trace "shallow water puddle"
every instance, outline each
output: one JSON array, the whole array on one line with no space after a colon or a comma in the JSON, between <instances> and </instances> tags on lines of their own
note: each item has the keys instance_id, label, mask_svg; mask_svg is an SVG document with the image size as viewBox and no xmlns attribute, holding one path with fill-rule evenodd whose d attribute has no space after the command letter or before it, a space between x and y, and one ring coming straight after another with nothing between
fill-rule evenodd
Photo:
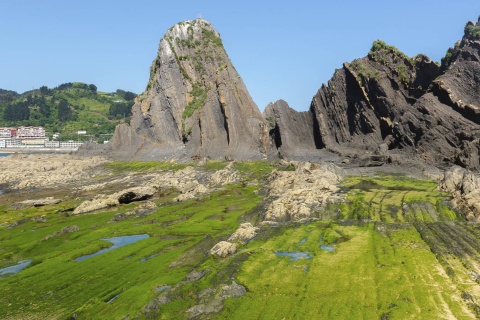
<instances>
[{"instance_id":1,"label":"shallow water puddle","mask_svg":"<svg viewBox=\"0 0 480 320\"><path fill-rule=\"evenodd\" d=\"M324 244L320 245L320 248L329 252L333 252L335 248L336 247L332 246L322 245Z\"/></svg>"},{"instance_id":2,"label":"shallow water puddle","mask_svg":"<svg viewBox=\"0 0 480 320\"><path fill-rule=\"evenodd\" d=\"M32 260L24 260L19 262L17 263L19 264L1 269L0 270L0 275L11 274L15 274L19 272L29 265L30 265L31 261Z\"/></svg>"},{"instance_id":3,"label":"shallow water puddle","mask_svg":"<svg viewBox=\"0 0 480 320\"><path fill-rule=\"evenodd\" d=\"M158 292L163 292L171 288L171 286L165 285L164 286L160 286L155 288L155 291Z\"/></svg>"},{"instance_id":4,"label":"shallow water puddle","mask_svg":"<svg viewBox=\"0 0 480 320\"><path fill-rule=\"evenodd\" d=\"M109 304L116 300L119 296L119 294L116 295L110 299L107 303L108 304Z\"/></svg>"},{"instance_id":5,"label":"shallow water puddle","mask_svg":"<svg viewBox=\"0 0 480 320\"><path fill-rule=\"evenodd\" d=\"M149 256L144 258L140 259L140 262L144 262L151 259L156 257L157 255L158 254L153 254Z\"/></svg>"},{"instance_id":6,"label":"shallow water puddle","mask_svg":"<svg viewBox=\"0 0 480 320\"><path fill-rule=\"evenodd\" d=\"M297 244L295 245L298 246L299 246L305 243L307 239L306 237L304 238Z\"/></svg>"},{"instance_id":7,"label":"shallow water puddle","mask_svg":"<svg viewBox=\"0 0 480 320\"><path fill-rule=\"evenodd\" d=\"M75 259L76 261L80 261L93 257L118 248L126 245L131 244L143 239L149 238L149 234L142 234L140 235L124 236L109 238L105 238L101 240L110 241L113 245L112 247L103 249L95 253L87 255L82 256Z\"/></svg>"},{"instance_id":8,"label":"shallow water puddle","mask_svg":"<svg viewBox=\"0 0 480 320\"><path fill-rule=\"evenodd\" d=\"M285 256L290 257L291 262L292 261L296 261L302 259L308 259L306 260L312 259L310 252L300 252L296 251L294 252L283 252L275 251L274 253L278 256Z\"/></svg>"}]
</instances>

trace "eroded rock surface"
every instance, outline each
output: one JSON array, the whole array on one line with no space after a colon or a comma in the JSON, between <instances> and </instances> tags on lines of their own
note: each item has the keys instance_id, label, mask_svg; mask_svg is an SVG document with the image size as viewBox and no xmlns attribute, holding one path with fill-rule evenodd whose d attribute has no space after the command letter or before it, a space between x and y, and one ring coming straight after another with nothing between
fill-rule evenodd
<instances>
[{"instance_id":1,"label":"eroded rock surface","mask_svg":"<svg viewBox=\"0 0 480 320\"><path fill-rule=\"evenodd\" d=\"M157 191L154 187L136 187L128 189L109 195L98 195L93 199L82 202L73 212L74 215L79 214L91 212L107 208L121 204L137 201L145 200L153 196Z\"/></svg>"},{"instance_id":2,"label":"eroded rock surface","mask_svg":"<svg viewBox=\"0 0 480 320\"><path fill-rule=\"evenodd\" d=\"M78 181L85 180L101 172L102 166L107 160L99 157L83 158L75 158L69 155L59 155L39 154L31 155L18 154L0 158L0 165L2 169L0 172L0 185L5 184L11 189L22 189L30 187L55 187L66 184L73 185Z\"/></svg>"},{"instance_id":3,"label":"eroded rock surface","mask_svg":"<svg viewBox=\"0 0 480 320\"><path fill-rule=\"evenodd\" d=\"M463 212L469 221L480 222L480 174L472 172L458 166L453 166L445 172L444 178L440 185L443 190L452 194L453 196L452 204Z\"/></svg>"},{"instance_id":4,"label":"eroded rock surface","mask_svg":"<svg viewBox=\"0 0 480 320\"><path fill-rule=\"evenodd\" d=\"M126 124L118 126L112 139L106 147L108 154L122 158L158 159L187 157L221 159L263 159L265 154L264 133L264 121L260 112L250 96L242 80L230 61L224 49L220 35L208 21L197 19L179 23L167 31L160 43L157 56L153 62L150 71L151 75L145 92L138 96L132 110L130 126ZM84 148L100 149L91 145Z\"/></svg>"},{"instance_id":5,"label":"eroded rock surface","mask_svg":"<svg viewBox=\"0 0 480 320\"><path fill-rule=\"evenodd\" d=\"M296 221L307 220L313 218L313 213L318 209L330 202L334 202L340 199L338 184L343 176L342 170L338 167L332 164L314 164L308 163L296 163L296 171L274 171L269 177L268 196L271 201L267 207L264 220L277 222Z\"/></svg>"},{"instance_id":6,"label":"eroded rock surface","mask_svg":"<svg viewBox=\"0 0 480 320\"><path fill-rule=\"evenodd\" d=\"M218 243L208 252L212 255L215 255L223 258L229 255L231 255L235 253L237 248L236 244L226 241L222 241Z\"/></svg>"},{"instance_id":7,"label":"eroded rock surface","mask_svg":"<svg viewBox=\"0 0 480 320\"><path fill-rule=\"evenodd\" d=\"M260 229L258 227L254 227L251 223L242 223L236 231L232 234L228 240L230 242L235 242L237 241L243 244L245 244L256 236Z\"/></svg>"},{"instance_id":8,"label":"eroded rock surface","mask_svg":"<svg viewBox=\"0 0 480 320\"><path fill-rule=\"evenodd\" d=\"M20 205L29 206L39 207L47 205L57 204L61 202L62 201L61 199L57 199L53 197L47 197L42 199L26 200L19 203Z\"/></svg>"},{"instance_id":9,"label":"eroded rock surface","mask_svg":"<svg viewBox=\"0 0 480 320\"><path fill-rule=\"evenodd\" d=\"M237 170L233 169L234 162L229 162L229 164L223 169L214 172L210 177L210 184L212 185L219 186L233 183L239 181L241 177Z\"/></svg>"}]
</instances>

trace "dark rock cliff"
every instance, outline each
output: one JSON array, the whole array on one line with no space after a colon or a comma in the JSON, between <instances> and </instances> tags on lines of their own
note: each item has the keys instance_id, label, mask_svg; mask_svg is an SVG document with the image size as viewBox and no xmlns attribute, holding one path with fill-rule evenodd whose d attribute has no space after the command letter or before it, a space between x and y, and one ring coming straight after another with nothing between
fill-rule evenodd
<instances>
[{"instance_id":1,"label":"dark rock cliff","mask_svg":"<svg viewBox=\"0 0 480 320\"><path fill-rule=\"evenodd\" d=\"M108 148L108 153L115 157L144 159L153 158L198 158L209 157L215 159L263 159L266 155L266 127L262 116L249 94L242 80L230 61L224 49L219 33L206 20L198 19L179 23L168 30L160 43L157 57L152 63L149 82L146 91L138 96L133 107L130 125L121 125L117 128Z\"/></svg>"},{"instance_id":2,"label":"dark rock cliff","mask_svg":"<svg viewBox=\"0 0 480 320\"><path fill-rule=\"evenodd\" d=\"M346 155L357 155L365 152L391 154L399 153L415 155L431 163L455 163L468 168L479 168L479 158L480 118L479 112L480 94L480 43L479 36L474 36L472 30L480 29L479 24L468 23L466 29L465 35L455 48L449 50L441 67L422 54L410 59L394 47L386 44L382 41L375 41L367 57L343 64L343 68L337 70L327 86L323 85L314 97L311 106L311 112L315 114L322 145L331 150Z\"/></svg>"},{"instance_id":3,"label":"dark rock cliff","mask_svg":"<svg viewBox=\"0 0 480 320\"><path fill-rule=\"evenodd\" d=\"M314 114L310 112L298 112L293 109L283 100L279 100L274 103L270 103L266 108L263 114L269 127L270 144L268 150L276 150L277 154L272 153L268 156L273 157L277 156L280 158L290 159L303 158L304 154L312 155L313 151L323 148L324 146L318 136L315 136L316 131Z\"/></svg>"}]
</instances>

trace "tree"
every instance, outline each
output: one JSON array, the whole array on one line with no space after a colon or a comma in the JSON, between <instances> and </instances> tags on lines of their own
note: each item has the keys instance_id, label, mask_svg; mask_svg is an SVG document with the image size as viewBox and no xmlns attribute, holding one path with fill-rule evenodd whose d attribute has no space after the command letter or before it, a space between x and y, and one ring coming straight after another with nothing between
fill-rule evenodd
<instances>
[{"instance_id":1,"label":"tree","mask_svg":"<svg viewBox=\"0 0 480 320\"><path fill-rule=\"evenodd\" d=\"M110 105L109 112L109 117L112 118L121 118L130 115L132 106L134 106L132 102L125 103L119 102L117 103L113 103Z\"/></svg>"},{"instance_id":2,"label":"tree","mask_svg":"<svg viewBox=\"0 0 480 320\"><path fill-rule=\"evenodd\" d=\"M58 117L59 121L63 121L62 122L70 120L72 116L72 113L67 101L64 99L60 99L58 106Z\"/></svg>"},{"instance_id":3,"label":"tree","mask_svg":"<svg viewBox=\"0 0 480 320\"><path fill-rule=\"evenodd\" d=\"M89 87L90 90L95 93L97 92L97 88L94 84L90 84Z\"/></svg>"},{"instance_id":4,"label":"tree","mask_svg":"<svg viewBox=\"0 0 480 320\"><path fill-rule=\"evenodd\" d=\"M47 95L48 95L50 91L47 86L41 86L40 88L40 92L42 96Z\"/></svg>"},{"instance_id":5,"label":"tree","mask_svg":"<svg viewBox=\"0 0 480 320\"><path fill-rule=\"evenodd\" d=\"M135 99L137 95L135 93L128 91L126 93L125 91L124 99L128 101L134 100Z\"/></svg>"},{"instance_id":6,"label":"tree","mask_svg":"<svg viewBox=\"0 0 480 320\"><path fill-rule=\"evenodd\" d=\"M30 115L29 104L27 101L23 101L15 104L11 103L6 105L6 106L3 117L5 121L15 121L28 120Z\"/></svg>"}]
</instances>

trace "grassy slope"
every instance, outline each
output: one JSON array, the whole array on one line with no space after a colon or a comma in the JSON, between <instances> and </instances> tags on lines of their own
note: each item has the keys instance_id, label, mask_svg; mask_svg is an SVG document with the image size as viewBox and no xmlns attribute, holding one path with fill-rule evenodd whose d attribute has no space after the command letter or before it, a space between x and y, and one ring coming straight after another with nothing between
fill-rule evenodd
<instances>
[{"instance_id":1,"label":"grassy slope","mask_svg":"<svg viewBox=\"0 0 480 320\"><path fill-rule=\"evenodd\" d=\"M55 211L80 201L73 199L59 205L17 210L5 205L0 207L0 224L18 218L45 215L47 222L28 221L14 228L0 227L0 268L25 259L33 259L32 265L16 275L0 279L0 318L5 319L63 319L75 313L79 319L120 319L127 315L147 318L155 314L161 319L184 319L188 308L199 303L199 292L234 280L246 286L247 294L240 298L226 300L223 311L214 317L221 319L379 319L437 319L453 317L464 319L478 316L479 284L472 279L472 271L479 274L480 228L457 220L457 214L445 205L444 199L447 195L437 191L433 182L388 176L372 178L351 177L345 181L348 203L328 209L318 216L326 216L341 209L339 218L355 220L336 221L326 220L308 224L279 227L263 227L262 233L231 257L220 259L205 256L205 251L220 239L224 239L252 212L256 212L263 198L255 192L259 187L241 183L229 186L202 199L176 203L169 201L176 195L167 193L155 202L162 204L154 214L141 218L132 217L120 222L109 222L116 212L131 210L136 204L131 204L98 214L71 216ZM145 309L146 304L160 294L155 291L157 286L178 284L193 269L207 271L205 277L196 282L177 285L170 295L173 300L154 311ZM77 263L75 258L111 245L101 238L148 233L150 238ZM108 166L116 172L182 168L171 164L151 163L114 163ZM264 177L273 168L265 163L240 163L235 166L246 175L246 182ZM277 257L273 251L309 251L313 259L292 261L287 257ZM66 226L79 225L80 231L61 235L46 241L41 240ZM221 169L225 163L212 162L207 165L208 170ZM335 246L334 252L323 251L321 244ZM155 255L144 263L139 260Z\"/></svg>"},{"instance_id":2,"label":"grassy slope","mask_svg":"<svg viewBox=\"0 0 480 320\"><path fill-rule=\"evenodd\" d=\"M51 107L52 116L45 122L45 118L41 124L34 120L27 120L12 122L5 121L0 118L0 126L40 125L46 127L47 132L51 134L57 131L70 139L83 138L77 136L76 132L80 130L86 130L88 134L113 134L116 125L121 121L117 119L108 120L110 105L114 102L121 102L126 103L126 100L120 95L116 93L108 93L99 91L95 94L90 91L73 87L68 89L59 90L55 90L45 96L47 103L50 103L53 95L58 99L63 99L67 100L70 106L73 107L72 112L76 115L76 119L63 122L59 122L57 118L57 111L55 107ZM26 95L19 96L16 100L24 100ZM129 117L129 113L124 116Z\"/></svg>"}]
</instances>

